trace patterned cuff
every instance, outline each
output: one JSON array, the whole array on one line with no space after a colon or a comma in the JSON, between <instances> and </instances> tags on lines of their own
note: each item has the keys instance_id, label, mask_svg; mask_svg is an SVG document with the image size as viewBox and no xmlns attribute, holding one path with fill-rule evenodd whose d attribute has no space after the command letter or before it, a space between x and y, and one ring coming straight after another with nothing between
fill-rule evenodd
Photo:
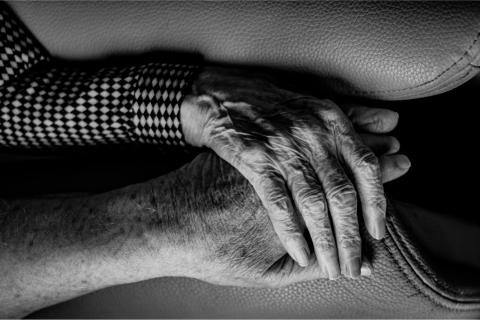
<instances>
[{"instance_id":1,"label":"patterned cuff","mask_svg":"<svg viewBox=\"0 0 480 320\"><path fill-rule=\"evenodd\" d=\"M184 95L183 90L187 89L191 78L198 68L194 66L160 63L151 63L144 66L140 69L138 81L132 89L133 95L133 100L131 110L131 120L129 131L132 140L141 143L155 144L164 146L182 146L185 151L189 151L188 150L181 128L180 115L180 108Z\"/></svg>"}]
</instances>

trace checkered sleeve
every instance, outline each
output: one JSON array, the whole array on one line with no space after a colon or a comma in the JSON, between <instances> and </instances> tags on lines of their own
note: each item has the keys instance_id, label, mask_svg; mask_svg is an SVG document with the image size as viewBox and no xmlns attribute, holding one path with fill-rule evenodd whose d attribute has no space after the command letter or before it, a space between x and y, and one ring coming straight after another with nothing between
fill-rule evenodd
<instances>
[{"instance_id":1,"label":"checkered sleeve","mask_svg":"<svg viewBox=\"0 0 480 320\"><path fill-rule=\"evenodd\" d=\"M153 144L171 150L170 146L186 147L180 124L180 107L182 99L182 93L197 67L176 64L156 63L125 67L111 67L92 69L66 67L55 63L41 47L35 45L33 40L9 14L0 8L0 98L1 102L0 115L0 148L60 149L70 147L128 144Z\"/></svg>"}]
</instances>

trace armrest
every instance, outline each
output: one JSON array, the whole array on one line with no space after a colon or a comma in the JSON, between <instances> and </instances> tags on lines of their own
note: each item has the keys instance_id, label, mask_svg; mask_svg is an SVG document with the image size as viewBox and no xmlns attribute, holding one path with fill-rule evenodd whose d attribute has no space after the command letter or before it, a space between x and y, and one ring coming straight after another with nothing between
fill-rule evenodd
<instances>
[{"instance_id":1,"label":"armrest","mask_svg":"<svg viewBox=\"0 0 480 320\"><path fill-rule=\"evenodd\" d=\"M50 2L26 2L8 1L11 7L42 44L55 56L66 59L101 59L113 55L126 55L150 52L178 52L202 55L206 62L223 64L270 68L287 72L306 83L314 83L313 89L352 96L391 100L413 99L437 94L455 88L475 75L480 69L480 2L364 2L360 3L340 2L201 2L168 1L150 2L112 2L108 1L82 2L72 1Z\"/></svg>"}]
</instances>

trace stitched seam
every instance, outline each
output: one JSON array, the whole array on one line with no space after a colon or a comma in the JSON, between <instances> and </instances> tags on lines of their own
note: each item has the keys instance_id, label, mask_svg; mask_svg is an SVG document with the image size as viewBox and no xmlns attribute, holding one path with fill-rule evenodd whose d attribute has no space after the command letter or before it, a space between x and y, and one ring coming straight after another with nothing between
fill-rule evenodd
<instances>
[{"instance_id":1,"label":"stitched seam","mask_svg":"<svg viewBox=\"0 0 480 320\"><path fill-rule=\"evenodd\" d=\"M388 242L391 242L390 246L395 246L399 252L406 264L409 265L407 258L403 255L395 240L393 235L391 233L390 238L392 239L385 239L385 243L388 251L395 261L406 277L410 282L418 291L418 292L431 301L435 304L440 305L444 308L456 312L467 312L472 310L466 309L462 309L456 308L443 303L436 298L427 293L424 288L420 287L413 279L407 270L403 265L402 261L397 257L396 253L392 252ZM456 301L444 296L433 288L424 283L422 279L417 275L419 279L429 290L433 291L439 295L443 299L452 303L461 304L470 304L471 302ZM435 282L441 287L448 290L445 286L439 283L434 279ZM397 229L393 227L393 230L389 230L390 232L397 233ZM423 269L423 265L420 267ZM477 304L475 301L473 304Z\"/></svg>"},{"instance_id":2,"label":"stitched seam","mask_svg":"<svg viewBox=\"0 0 480 320\"><path fill-rule=\"evenodd\" d=\"M386 246L388 251L392 257L397 263L400 269L411 284L415 287L419 294L420 294L435 304L447 309L454 311L464 311L462 310L455 309L453 308L445 305L438 301L433 297L425 292L425 289L420 287L416 283L412 278L412 276L408 273L406 269L403 265L402 261L398 258L394 252L392 252L390 247L387 243L387 241L385 241ZM396 245L394 240L392 238L393 245ZM405 259L406 260L404 256L403 259Z\"/></svg>"},{"instance_id":3,"label":"stitched seam","mask_svg":"<svg viewBox=\"0 0 480 320\"><path fill-rule=\"evenodd\" d=\"M439 89L437 88L436 90L432 91L424 91L423 93L428 95L432 95L438 93L443 93L447 91L452 88L455 84L459 82L463 79L467 77L474 71L479 68L480 68L480 66L471 65L471 69L468 73L456 80L446 87L443 87ZM403 97L409 98L407 99L413 98L424 97L422 96L418 96L418 94L412 97L412 95L404 96Z\"/></svg>"},{"instance_id":4,"label":"stitched seam","mask_svg":"<svg viewBox=\"0 0 480 320\"><path fill-rule=\"evenodd\" d=\"M392 258L396 261L398 266L405 276L416 289L418 293L422 295L435 304L439 304L444 308L449 309L455 311L459 311L445 305L436 300L435 298L425 292L425 289L416 284L411 275L407 272L407 268L403 264L409 264L407 260L403 255L394 238L393 233L396 233L396 228L389 228L387 223L387 234L389 234L389 237L384 239L384 242L386 246L387 250L390 254ZM398 255L392 251L392 247L396 247L400 254L401 258L396 256ZM402 263L401 259L403 257L404 263ZM395 224L391 221L392 225ZM421 279L419 280L423 283Z\"/></svg>"},{"instance_id":5,"label":"stitched seam","mask_svg":"<svg viewBox=\"0 0 480 320\"><path fill-rule=\"evenodd\" d=\"M453 294L461 294L465 293L470 294L479 294L478 290L456 290L449 285L445 282L435 277L436 273L425 264L425 259L417 259L413 253L411 247L407 242L402 240L402 238L406 238L399 230L396 226L397 223L392 223L393 227L390 233L394 234L397 240L398 241L393 240L394 238L391 234L391 236L394 243L397 247L400 245L406 250L399 250L402 255L409 265L406 255L402 252L408 252L408 255L418 263L417 266L419 266L422 271L429 276L432 276L432 280L440 287L449 292ZM413 207L411 204L396 200L404 206ZM440 293L441 296L450 301L454 301L451 298L447 297ZM460 301L454 300L455 302L464 303L464 301ZM433 287L432 290L437 291ZM466 76L472 72L470 71ZM393 219L398 220L397 217ZM396 210L393 207L392 210ZM472 303L478 303L477 301ZM467 303L471 303L473 302L465 302ZM397 246L397 241L399 244ZM412 249L415 250L415 248Z\"/></svg>"},{"instance_id":6,"label":"stitched seam","mask_svg":"<svg viewBox=\"0 0 480 320\"><path fill-rule=\"evenodd\" d=\"M412 249L410 245L405 241L402 240L402 238L407 238L401 234L398 228L393 228L393 233L395 234L397 241L395 241L395 245L397 242L405 249L401 252L408 264L407 256L402 252L407 252L411 259L415 260L420 268L427 276L431 276L431 279L440 287L444 290L452 294L474 294L478 296L478 290L456 290L447 283L436 277L437 274L430 268L427 265L425 260L421 258L418 260L412 252L412 250L417 250L414 248ZM478 303L478 301L473 302L471 301L467 302L463 301L458 301L453 298L446 297L442 293L438 293L443 297L451 301L462 303ZM437 291L433 287L432 290Z\"/></svg>"},{"instance_id":7,"label":"stitched seam","mask_svg":"<svg viewBox=\"0 0 480 320\"><path fill-rule=\"evenodd\" d=\"M459 60L453 63L450 67L446 69L436 77L433 79L417 86L412 87L408 88L391 90L381 91L351 91L345 93L352 94L356 94L363 93L365 94L380 93L399 92L419 88L423 86L427 85L433 82L450 70L461 61L463 60L470 50L480 38L480 32L479 32L471 45L465 52ZM477 67L479 66L471 65L473 67Z\"/></svg>"},{"instance_id":8,"label":"stitched seam","mask_svg":"<svg viewBox=\"0 0 480 320\"><path fill-rule=\"evenodd\" d=\"M434 283L444 290L454 293L459 294L459 292L456 292L451 288L444 283L440 281L436 278L434 273L426 267L422 260L418 260L414 257L412 258L416 260L417 264L423 272L432 279ZM397 229L393 230L393 231L398 239L398 241L405 251L408 251L410 254L410 250L406 244L405 246L400 238L401 237ZM427 286L445 299L459 303L466 303L462 301L457 301L445 296L433 288L431 288L428 284L424 284ZM402 255L408 264L410 264L405 254L402 253ZM393 242L397 245L397 240ZM420 279L421 282L424 283L424 281Z\"/></svg>"},{"instance_id":9,"label":"stitched seam","mask_svg":"<svg viewBox=\"0 0 480 320\"><path fill-rule=\"evenodd\" d=\"M414 257L412 258L416 260L417 264L424 273L428 276L430 276L433 281L440 287L447 291L450 291L458 294L458 292L454 292L454 290L453 290L443 282L439 281L435 275L437 275L430 269L428 269L423 260L419 260ZM411 251L408 247L402 240L398 230L394 229L393 231L404 250L409 252L409 255L411 255ZM402 254L407 262L408 264L408 261L406 257L406 254ZM444 297L448 300L450 298ZM443 294L439 294L442 295L443 298Z\"/></svg>"},{"instance_id":10,"label":"stitched seam","mask_svg":"<svg viewBox=\"0 0 480 320\"><path fill-rule=\"evenodd\" d=\"M424 292L424 290L418 286L412 278L407 272L405 267L403 267L401 261L397 258L395 253L391 251L391 250L390 246L386 245L388 251L392 257L397 263L397 264L403 273L410 282L415 288L418 292L418 293L422 295L431 301L436 304L438 304L438 302L432 297ZM442 305L442 307L446 307L444 306ZM386 241L385 242L387 245Z\"/></svg>"}]
</instances>

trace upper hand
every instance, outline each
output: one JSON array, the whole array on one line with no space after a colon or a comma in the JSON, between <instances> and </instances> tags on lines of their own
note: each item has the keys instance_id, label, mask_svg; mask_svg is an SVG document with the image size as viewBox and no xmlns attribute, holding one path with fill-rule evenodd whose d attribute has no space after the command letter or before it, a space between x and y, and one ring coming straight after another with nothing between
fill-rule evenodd
<instances>
[{"instance_id":1,"label":"upper hand","mask_svg":"<svg viewBox=\"0 0 480 320\"><path fill-rule=\"evenodd\" d=\"M276 233L290 256L303 266L308 264L310 252L300 227L305 224L310 233L318 261L323 273L333 279L339 277L341 273L354 278L360 276L361 258L361 242L357 214L357 190L368 232L377 239L381 239L385 232L385 198L383 192L382 177L378 159L354 130L352 124L339 107L330 101L303 95L262 75L254 75L237 70L210 68L202 72L194 82L192 94L186 97L182 109L182 123L187 141L193 145L209 147L243 174L253 186L267 210ZM184 121L184 116L198 122ZM294 204L301 214L296 216Z\"/></svg>"}]
</instances>

